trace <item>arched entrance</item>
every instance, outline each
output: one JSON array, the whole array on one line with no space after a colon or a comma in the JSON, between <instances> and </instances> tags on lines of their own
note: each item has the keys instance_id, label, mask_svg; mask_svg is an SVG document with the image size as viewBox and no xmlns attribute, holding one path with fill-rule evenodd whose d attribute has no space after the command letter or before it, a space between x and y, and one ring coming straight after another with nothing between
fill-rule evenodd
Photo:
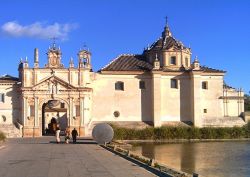
<instances>
[{"instance_id":1,"label":"arched entrance","mask_svg":"<svg viewBox=\"0 0 250 177\"><path fill-rule=\"evenodd\" d=\"M67 104L61 100L50 100L42 104L42 135L54 135L57 127L59 127L62 132L69 126L68 115Z\"/></svg>"}]
</instances>

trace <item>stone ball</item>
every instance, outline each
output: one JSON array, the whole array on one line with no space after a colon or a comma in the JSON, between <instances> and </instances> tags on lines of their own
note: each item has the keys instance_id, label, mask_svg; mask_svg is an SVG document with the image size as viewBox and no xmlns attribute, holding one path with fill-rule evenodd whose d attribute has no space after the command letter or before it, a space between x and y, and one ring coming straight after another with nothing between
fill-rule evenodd
<instances>
[{"instance_id":1,"label":"stone ball","mask_svg":"<svg viewBox=\"0 0 250 177\"><path fill-rule=\"evenodd\" d=\"M96 125L95 126L92 131L92 136L95 141L99 144L103 144L111 142L113 138L114 134L113 128L108 124L106 123L100 123Z\"/></svg>"}]
</instances>

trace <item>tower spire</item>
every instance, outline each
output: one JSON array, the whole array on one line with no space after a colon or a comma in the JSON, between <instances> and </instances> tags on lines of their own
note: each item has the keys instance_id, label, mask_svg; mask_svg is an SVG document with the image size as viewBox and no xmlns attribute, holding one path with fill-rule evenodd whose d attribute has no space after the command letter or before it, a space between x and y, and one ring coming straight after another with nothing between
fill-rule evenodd
<instances>
[{"instance_id":1,"label":"tower spire","mask_svg":"<svg viewBox=\"0 0 250 177\"><path fill-rule=\"evenodd\" d=\"M166 26L168 27L168 17L166 16L165 18L166 22Z\"/></svg>"},{"instance_id":2,"label":"tower spire","mask_svg":"<svg viewBox=\"0 0 250 177\"><path fill-rule=\"evenodd\" d=\"M166 18L166 23L164 29L164 31L162 33L162 37L165 38L171 36L172 36L171 32L168 25L168 18L166 15L165 20Z\"/></svg>"},{"instance_id":3,"label":"tower spire","mask_svg":"<svg viewBox=\"0 0 250 177\"><path fill-rule=\"evenodd\" d=\"M34 67L37 68L39 67L39 57L38 48L35 48L34 51Z\"/></svg>"},{"instance_id":4,"label":"tower spire","mask_svg":"<svg viewBox=\"0 0 250 177\"><path fill-rule=\"evenodd\" d=\"M50 38L52 41L52 49L56 49L56 40L59 38L55 37ZM60 50L60 49L59 48L59 50Z\"/></svg>"},{"instance_id":5,"label":"tower spire","mask_svg":"<svg viewBox=\"0 0 250 177\"><path fill-rule=\"evenodd\" d=\"M72 56L70 59L70 63L69 66L70 68L74 68L74 64Z\"/></svg>"}]
</instances>

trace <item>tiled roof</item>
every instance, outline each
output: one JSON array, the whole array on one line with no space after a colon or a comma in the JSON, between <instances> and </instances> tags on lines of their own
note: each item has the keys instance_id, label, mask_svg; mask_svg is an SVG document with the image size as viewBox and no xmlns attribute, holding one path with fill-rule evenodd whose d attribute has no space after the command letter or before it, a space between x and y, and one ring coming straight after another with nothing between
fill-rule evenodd
<instances>
[{"instance_id":1,"label":"tiled roof","mask_svg":"<svg viewBox=\"0 0 250 177\"><path fill-rule=\"evenodd\" d=\"M152 70L153 66L149 63L145 61L144 60L142 55L132 55L124 54L119 56L106 66L100 70L103 71L148 71Z\"/></svg>"},{"instance_id":2,"label":"tiled roof","mask_svg":"<svg viewBox=\"0 0 250 177\"><path fill-rule=\"evenodd\" d=\"M227 89L235 89L233 90L237 89L228 85L224 82L223 85L224 88Z\"/></svg>"},{"instance_id":3,"label":"tiled roof","mask_svg":"<svg viewBox=\"0 0 250 177\"><path fill-rule=\"evenodd\" d=\"M170 48L174 46L175 48L180 49L183 47L184 48L186 48L182 43L178 41L174 38L172 36L168 36L166 37L162 38L164 37L162 37L157 40L157 41L152 44L148 50L152 50L150 49L156 50L160 50L164 49L168 50Z\"/></svg>"},{"instance_id":4,"label":"tiled roof","mask_svg":"<svg viewBox=\"0 0 250 177\"><path fill-rule=\"evenodd\" d=\"M18 81L19 79L19 78L11 76L12 75L6 75L8 74L1 76L0 77L0 81Z\"/></svg>"},{"instance_id":5,"label":"tiled roof","mask_svg":"<svg viewBox=\"0 0 250 177\"><path fill-rule=\"evenodd\" d=\"M207 72L212 73L210 72L215 73L225 73L226 71L215 69L209 67L203 66L200 67L201 69L202 70L205 72Z\"/></svg>"},{"instance_id":6,"label":"tiled roof","mask_svg":"<svg viewBox=\"0 0 250 177\"><path fill-rule=\"evenodd\" d=\"M125 54L121 55L116 58L103 68L99 71L149 71L153 69L153 66L149 63L145 61L142 55L134 55ZM158 69L164 72L188 72L193 70L190 68L183 68L185 67L175 68L168 67ZM211 68L206 66L201 66L200 69L200 71L202 71L206 73L225 73L225 71Z\"/></svg>"},{"instance_id":7,"label":"tiled roof","mask_svg":"<svg viewBox=\"0 0 250 177\"><path fill-rule=\"evenodd\" d=\"M192 68L188 68L182 67L176 68L166 67L168 68L163 68L162 71L167 72L188 72L192 71ZM202 71L208 73L225 73L225 71L211 68L205 66L201 66L199 71Z\"/></svg>"}]
</instances>

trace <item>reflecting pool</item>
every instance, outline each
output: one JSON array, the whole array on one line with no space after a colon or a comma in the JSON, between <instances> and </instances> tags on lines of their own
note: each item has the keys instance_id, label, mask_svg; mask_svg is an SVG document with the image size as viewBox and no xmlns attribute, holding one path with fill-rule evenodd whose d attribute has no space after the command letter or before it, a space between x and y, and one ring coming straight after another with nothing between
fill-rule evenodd
<instances>
[{"instance_id":1,"label":"reflecting pool","mask_svg":"<svg viewBox=\"0 0 250 177\"><path fill-rule=\"evenodd\" d=\"M147 157L155 159L161 163L165 164L170 167L186 172L191 173L195 172L201 175L209 177L250 177L250 141L236 141L234 142L210 142L188 143L173 144L161 143L139 143L133 144L132 151Z\"/></svg>"}]
</instances>

